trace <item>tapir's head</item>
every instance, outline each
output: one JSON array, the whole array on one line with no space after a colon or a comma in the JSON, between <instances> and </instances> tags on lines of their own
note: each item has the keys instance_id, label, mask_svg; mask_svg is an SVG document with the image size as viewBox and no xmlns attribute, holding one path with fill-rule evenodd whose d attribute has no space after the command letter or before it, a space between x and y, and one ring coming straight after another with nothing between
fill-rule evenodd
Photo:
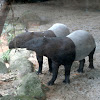
<instances>
[{"instance_id":1,"label":"tapir's head","mask_svg":"<svg viewBox=\"0 0 100 100\"><path fill-rule=\"evenodd\" d=\"M9 45L9 49L18 48L22 47L20 46L22 45L26 42L33 38L34 33L32 32L26 32L24 33L23 33L19 35L14 38L12 38L14 39L10 41Z\"/></svg>"},{"instance_id":2,"label":"tapir's head","mask_svg":"<svg viewBox=\"0 0 100 100\"><path fill-rule=\"evenodd\" d=\"M29 50L38 51L39 49L39 51L43 49L47 42L45 41L48 40L44 37L37 37L39 38L34 38L28 41L19 47L22 48L27 48Z\"/></svg>"}]
</instances>

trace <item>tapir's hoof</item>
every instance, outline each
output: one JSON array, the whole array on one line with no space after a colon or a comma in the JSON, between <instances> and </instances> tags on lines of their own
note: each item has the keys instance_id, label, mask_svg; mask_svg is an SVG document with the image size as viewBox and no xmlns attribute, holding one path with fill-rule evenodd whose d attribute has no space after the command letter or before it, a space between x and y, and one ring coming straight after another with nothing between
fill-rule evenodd
<instances>
[{"instance_id":1,"label":"tapir's hoof","mask_svg":"<svg viewBox=\"0 0 100 100\"><path fill-rule=\"evenodd\" d=\"M78 69L77 72L79 73L83 73L85 72L81 69Z\"/></svg>"},{"instance_id":2,"label":"tapir's hoof","mask_svg":"<svg viewBox=\"0 0 100 100\"><path fill-rule=\"evenodd\" d=\"M46 84L48 84L48 86L54 85L54 82L50 81Z\"/></svg>"},{"instance_id":3,"label":"tapir's hoof","mask_svg":"<svg viewBox=\"0 0 100 100\"><path fill-rule=\"evenodd\" d=\"M63 83L68 84L70 84L70 80L63 80Z\"/></svg>"},{"instance_id":4,"label":"tapir's hoof","mask_svg":"<svg viewBox=\"0 0 100 100\"><path fill-rule=\"evenodd\" d=\"M36 71L37 76L38 75L43 73L42 72Z\"/></svg>"},{"instance_id":5,"label":"tapir's hoof","mask_svg":"<svg viewBox=\"0 0 100 100\"><path fill-rule=\"evenodd\" d=\"M89 64L89 67L90 69L94 69L94 66L90 66Z\"/></svg>"},{"instance_id":6,"label":"tapir's hoof","mask_svg":"<svg viewBox=\"0 0 100 100\"><path fill-rule=\"evenodd\" d=\"M50 73L52 73L52 70L49 70Z\"/></svg>"}]
</instances>

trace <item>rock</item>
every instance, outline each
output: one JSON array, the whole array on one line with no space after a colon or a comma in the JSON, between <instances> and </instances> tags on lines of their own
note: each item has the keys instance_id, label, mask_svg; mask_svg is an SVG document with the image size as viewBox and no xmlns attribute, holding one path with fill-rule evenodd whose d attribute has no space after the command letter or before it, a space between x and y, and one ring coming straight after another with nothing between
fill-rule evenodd
<instances>
[{"instance_id":1,"label":"rock","mask_svg":"<svg viewBox=\"0 0 100 100\"><path fill-rule=\"evenodd\" d=\"M45 17L41 16L43 17L41 17L35 13L34 12L26 11L25 11L19 19L19 23L20 21L24 26L28 28L32 25L36 26L43 25L49 23L49 20Z\"/></svg>"},{"instance_id":2,"label":"rock","mask_svg":"<svg viewBox=\"0 0 100 100\"><path fill-rule=\"evenodd\" d=\"M11 64L15 61L20 58L27 58L27 60L30 56L31 51L24 49L19 49L15 50L17 49L12 49L9 56L10 56L10 62L9 63Z\"/></svg>"},{"instance_id":3,"label":"rock","mask_svg":"<svg viewBox=\"0 0 100 100\"><path fill-rule=\"evenodd\" d=\"M0 61L0 73L5 73L3 74L8 73L8 70L6 66L3 62Z\"/></svg>"},{"instance_id":4,"label":"rock","mask_svg":"<svg viewBox=\"0 0 100 100\"><path fill-rule=\"evenodd\" d=\"M1 98L0 99L1 100L38 100L34 98L33 97L25 96L14 96L8 95L6 96L5 96Z\"/></svg>"},{"instance_id":5,"label":"rock","mask_svg":"<svg viewBox=\"0 0 100 100\"><path fill-rule=\"evenodd\" d=\"M30 73L34 71L33 64L34 63L32 63L28 60L25 58L18 58L20 59L17 59L13 62L12 62L9 67L10 72L14 73L15 74L16 74L21 77L27 74L28 73Z\"/></svg>"},{"instance_id":6,"label":"rock","mask_svg":"<svg viewBox=\"0 0 100 100\"><path fill-rule=\"evenodd\" d=\"M71 69L73 70L77 70L79 67L79 63L80 62L77 61L73 62Z\"/></svg>"},{"instance_id":7,"label":"rock","mask_svg":"<svg viewBox=\"0 0 100 100\"><path fill-rule=\"evenodd\" d=\"M28 95L26 96L37 98L37 99L41 98L42 99L40 100L45 99L45 94L44 94L42 89L41 88L41 83L39 79L38 78L38 77L34 71L33 73L29 73L25 76L22 78L22 80L21 84L17 89L17 95L23 96L24 95Z\"/></svg>"},{"instance_id":8,"label":"rock","mask_svg":"<svg viewBox=\"0 0 100 100\"><path fill-rule=\"evenodd\" d=\"M4 63L4 62L1 55L0 57L0 62Z\"/></svg>"}]
</instances>

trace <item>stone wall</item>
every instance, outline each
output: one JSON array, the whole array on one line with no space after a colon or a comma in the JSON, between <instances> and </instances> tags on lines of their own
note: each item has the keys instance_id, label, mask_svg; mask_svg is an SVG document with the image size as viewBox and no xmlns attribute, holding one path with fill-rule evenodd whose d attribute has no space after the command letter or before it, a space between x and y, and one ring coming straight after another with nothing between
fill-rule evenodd
<instances>
[{"instance_id":1,"label":"stone wall","mask_svg":"<svg viewBox=\"0 0 100 100\"><path fill-rule=\"evenodd\" d=\"M77 6L80 7L93 8L99 9L100 11L100 0L56 0L57 2L57 3L65 5L72 5L72 4Z\"/></svg>"}]
</instances>

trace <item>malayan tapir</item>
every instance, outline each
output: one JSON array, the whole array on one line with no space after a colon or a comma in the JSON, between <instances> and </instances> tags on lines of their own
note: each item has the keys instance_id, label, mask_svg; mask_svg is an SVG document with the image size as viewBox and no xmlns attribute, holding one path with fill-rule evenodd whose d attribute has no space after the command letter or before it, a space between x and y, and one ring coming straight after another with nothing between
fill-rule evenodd
<instances>
[{"instance_id":1,"label":"malayan tapir","mask_svg":"<svg viewBox=\"0 0 100 100\"><path fill-rule=\"evenodd\" d=\"M95 41L92 35L86 31L82 30L78 30L73 32L72 33L65 37L48 37L50 38L45 37L35 38L27 42L22 45L16 45L17 48L27 48L28 50L32 50L36 52L39 56L43 56L44 55L50 58L52 61L53 74L52 78L48 83L48 85L53 85L57 77L58 71L60 65L64 65L65 69L65 78L63 82L66 83L70 83L70 78L69 80L70 74L70 72L72 64L75 61L80 61L80 63L79 67L78 72L83 72L83 69L85 61L85 57L89 56L89 68L93 69L94 68L93 63L93 57L95 50L96 46ZM11 42L9 45L9 47L10 49L15 48L14 44Z\"/></svg>"},{"instance_id":2,"label":"malayan tapir","mask_svg":"<svg viewBox=\"0 0 100 100\"><path fill-rule=\"evenodd\" d=\"M70 32L66 25L59 23L57 23L55 24L46 31L40 32L26 32L15 37L10 43L10 45L15 46L15 47L23 45L24 43L34 38L41 37L65 37L70 34ZM43 56L39 56L38 53L36 53L37 59L39 63L39 68L37 73L40 74L38 73L42 73L42 68L43 60ZM52 66L51 68L52 62L51 60L48 56L49 70L51 73L52 71Z\"/></svg>"}]
</instances>

